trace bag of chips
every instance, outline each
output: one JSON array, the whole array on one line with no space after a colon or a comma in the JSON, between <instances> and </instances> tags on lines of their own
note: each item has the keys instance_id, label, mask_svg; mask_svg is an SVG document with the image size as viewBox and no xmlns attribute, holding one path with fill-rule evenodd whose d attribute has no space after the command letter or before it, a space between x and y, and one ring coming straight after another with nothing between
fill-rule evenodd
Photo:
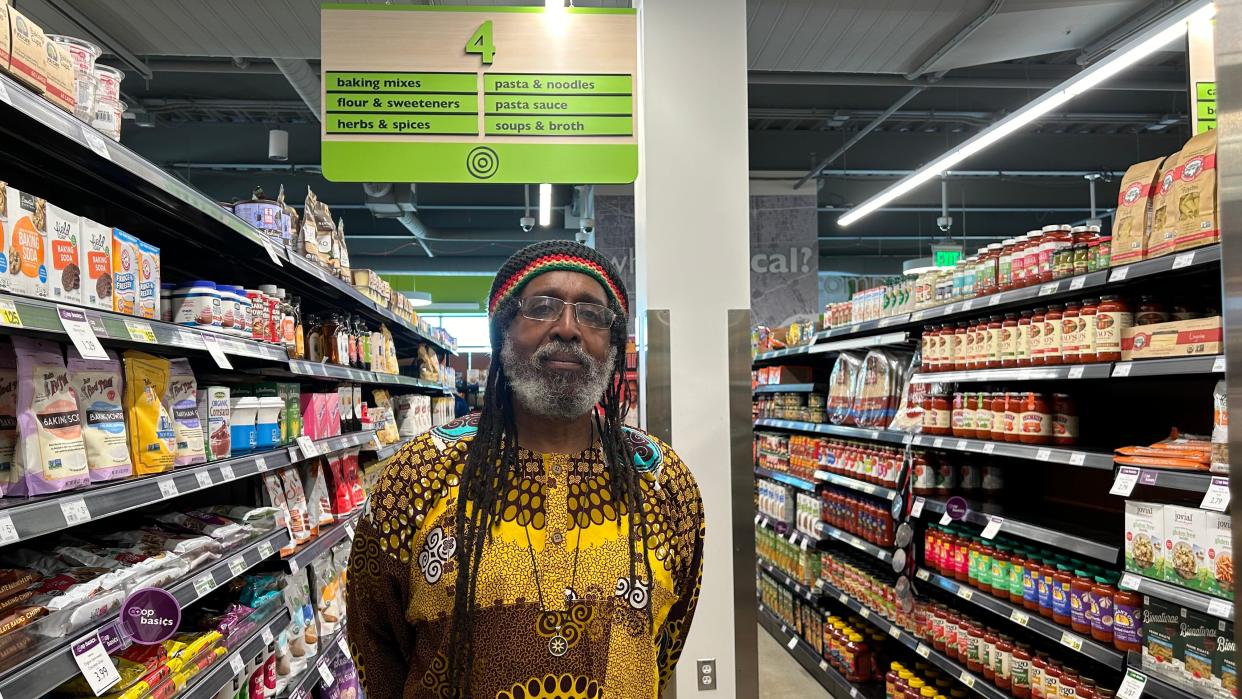
<instances>
[{"instance_id":1,"label":"bag of chips","mask_svg":"<svg viewBox=\"0 0 1242 699\"><path fill-rule=\"evenodd\" d=\"M124 403L128 419L130 450L134 460L134 473L139 475L164 472L172 468L175 462L177 437L172 419L165 408L162 399L168 388L170 369L169 361L140 352L131 350L124 353L125 384L124 389Z\"/></svg>"},{"instance_id":2,"label":"bag of chips","mask_svg":"<svg viewBox=\"0 0 1242 699\"><path fill-rule=\"evenodd\" d=\"M52 493L86 486L90 482L78 403L58 344L22 337L13 337L19 381L17 411L18 442L13 475L18 474L7 494L19 496Z\"/></svg>"},{"instance_id":3,"label":"bag of chips","mask_svg":"<svg viewBox=\"0 0 1242 699\"><path fill-rule=\"evenodd\" d=\"M83 438L91 482L97 482L127 477L132 474L132 466L122 404L122 368L120 360L110 351L106 360L87 359L80 356L74 348L69 349L68 367L72 386L77 395L82 426Z\"/></svg>"}]
</instances>

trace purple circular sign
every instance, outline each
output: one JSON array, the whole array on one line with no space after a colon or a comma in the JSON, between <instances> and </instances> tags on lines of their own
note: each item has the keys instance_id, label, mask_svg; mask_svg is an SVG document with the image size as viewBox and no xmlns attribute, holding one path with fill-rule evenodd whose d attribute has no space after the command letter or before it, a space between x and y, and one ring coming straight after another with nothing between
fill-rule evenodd
<instances>
[{"instance_id":1,"label":"purple circular sign","mask_svg":"<svg viewBox=\"0 0 1242 699\"><path fill-rule=\"evenodd\" d=\"M959 496L953 496L946 501L946 511L953 520L959 521L963 520L969 510L968 505L965 499Z\"/></svg>"},{"instance_id":2,"label":"purple circular sign","mask_svg":"<svg viewBox=\"0 0 1242 699\"><path fill-rule=\"evenodd\" d=\"M181 619L181 609L174 596L161 588L142 588L132 593L122 604L120 617L124 632L136 643L146 645L154 645L169 639L177 632Z\"/></svg>"}]
</instances>

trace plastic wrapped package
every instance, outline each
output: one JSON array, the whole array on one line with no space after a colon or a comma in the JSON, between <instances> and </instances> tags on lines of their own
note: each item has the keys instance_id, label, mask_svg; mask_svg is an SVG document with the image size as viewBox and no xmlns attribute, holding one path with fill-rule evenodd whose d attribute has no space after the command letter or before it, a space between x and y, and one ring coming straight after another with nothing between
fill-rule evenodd
<instances>
[{"instance_id":1,"label":"plastic wrapped package","mask_svg":"<svg viewBox=\"0 0 1242 699\"><path fill-rule=\"evenodd\" d=\"M343 475L351 490L351 500L353 508L358 508L365 504L367 496L362 484L360 470L360 457L361 447L352 447L343 451L343 464L344 470Z\"/></svg>"},{"instance_id":2,"label":"plastic wrapped package","mask_svg":"<svg viewBox=\"0 0 1242 699\"><path fill-rule=\"evenodd\" d=\"M307 501L299 473L296 467L286 467L278 472L279 477L291 517L292 530L296 543L300 545L311 539L311 533L308 523L308 510Z\"/></svg>"},{"instance_id":3,"label":"plastic wrapped package","mask_svg":"<svg viewBox=\"0 0 1242 699\"><path fill-rule=\"evenodd\" d=\"M165 410L171 418L176 440L175 467L206 462L206 447L204 435L204 425L200 417L198 406L197 385L195 377L187 359L177 358L169 361L170 368L168 384L162 398Z\"/></svg>"},{"instance_id":4,"label":"plastic wrapped package","mask_svg":"<svg viewBox=\"0 0 1242 699\"><path fill-rule=\"evenodd\" d=\"M124 398L131 455L134 459L134 473L140 475L163 472L173 468L176 454L176 434L172 419L163 405L163 398L169 381L170 365L167 360L131 350L124 353L125 384Z\"/></svg>"},{"instance_id":5,"label":"plastic wrapped package","mask_svg":"<svg viewBox=\"0 0 1242 699\"><path fill-rule=\"evenodd\" d=\"M233 549L243 544L247 538L247 532L243 526L222 517L208 513L192 511L188 513L172 512L163 514L154 518L161 526L171 530L209 536L220 544L223 549Z\"/></svg>"},{"instance_id":6,"label":"plastic wrapped package","mask_svg":"<svg viewBox=\"0 0 1242 699\"><path fill-rule=\"evenodd\" d=\"M896 413L901 394L902 379L911 362L909 354L890 350L874 349L867 353L855 375L850 412L853 419L853 424L864 427L885 427Z\"/></svg>"},{"instance_id":7,"label":"plastic wrapped package","mask_svg":"<svg viewBox=\"0 0 1242 699\"><path fill-rule=\"evenodd\" d=\"M6 495L19 496L46 494L83 487L90 483L78 403L60 347L54 343L16 336L11 339L15 354L18 380L17 395L17 447Z\"/></svg>"},{"instance_id":8,"label":"plastic wrapped package","mask_svg":"<svg viewBox=\"0 0 1242 699\"><path fill-rule=\"evenodd\" d=\"M1225 380L1221 379L1216 383L1213 394L1214 406L1213 430L1211 437L1211 459L1210 470L1215 473L1230 473L1228 446L1228 410Z\"/></svg>"},{"instance_id":9,"label":"plastic wrapped package","mask_svg":"<svg viewBox=\"0 0 1242 699\"><path fill-rule=\"evenodd\" d=\"M352 488L345 480L345 466L343 456L339 451L326 456L328 466L324 473L328 478L329 495L333 514L338 517L348 515L353 510L352 493Z\"/></svg>"},{"instance_id":10,"label":"plastic wrapped package","mask_svg":"<svg viewBox=\"0 0 1242 699\"><path fill-rule=\"evenodd\" d=\"M70 348L67 363L72 387L77 396L90 479L93 483L131 476L133 468L130 456L122 403L123 372L121 363L114 353L108 352L108 360L83 359L74 348Z\"/></svg>"},{"instance_id":11,"label":"plastic wrapped package","mask_svg":"<svg viewBox=\"0 0 1242 699\"><path fill-rule=\"evenodd\" d=\"M319 457L303 463L299 468L302 481L306 487L306 495L308 510L308 518L307 523L313 536L318 536L321 527L331 525L335 520L329 485L328 468L323 457Z\"/></svg>"},{"instance_id":12,"label":"plastic wrapped package","mask_svg":"<svg viewBox=\"0 0 1242 699\"><path fill-rule=\"evenodd\" d=\"M838 425L848 425L853 424L853 417L851 413L852 395L856 377L861 367L863 358L856 353L844 352L839 355L833 367L830 377L826 405L829 421Z\"/></svg>"},{"instance_id":13,"label":"plastic wrapped package","mask_svg":"<svg viewBox=\"0 0 1242 699\"><path fill-rule=\"evenodd\" d=\"M263 475L263 485L262 489L264 500L268 505L279 510L281 519L281 525L288 529L290 536L290 542L281 548L281 556L291 555L296 549L297 538L293 530L293 516L286 499L279 475L273 471Z\"/></svg>"},{"instance_id":14,"label":"plastic wrapped package","mask_svg":"<svg viewBox=\"0 0 1242 699\"><path fill-rule=\"evenodd\" d=\"M309 579L311 586L311 596L320 638L330 637L337 629L342 616L344 605L341 592L339 576L330 551L322 554L313 561L310 567Z\"/></svg>"},{"instance_id":15,"label":"plastic wrapped package","mask_svg":"<svg viewBox=\"0 0 1242 699\"><path fill-rule=\"evenodd\" d=\"M928 393L932 384L916 383L911 380L919 369L919 353L915 352L906 368L901 379L900 399L897 406L895 415L888 425L889 429L908 432L917 432L921 429L923 414L923 399Z\"/></svg>"},{"instance_id":16,"label":"plastic wrapped package","mask_svg":"<svg viewBox=\"0 0 1242 699\"><path fill-rule=\"evenodd\" d=\"M276 507L260 507L219 505L205 508L205 512L224 517L244 526L247 530L249 538L256 538L272 531L281 525L280 521L283 516L282 510Z\"/></svg>"}]
</instances>

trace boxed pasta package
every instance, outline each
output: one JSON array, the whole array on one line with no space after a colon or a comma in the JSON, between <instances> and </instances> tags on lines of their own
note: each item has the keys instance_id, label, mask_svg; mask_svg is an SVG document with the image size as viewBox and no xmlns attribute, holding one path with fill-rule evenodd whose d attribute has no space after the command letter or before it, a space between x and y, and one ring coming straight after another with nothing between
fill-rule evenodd
<instances>
[{"instance_id":1,"label":"boxed pasta package","mask_svg":"<svg viewBox=\"0 0 1242 699\"><path fill-rule=\"evenodd\" d=\"M1163 509L1165 518L1164 533L1168 559L1164 571L1164 581L1206 593L1210 588L1208 581L1212 574L1208 567L1207 554L1207 511L1189 507L1165 505Z\"/></svg>"},{"instance_id":2,"label":"boxed pasta package","mask_svg":"<svg viewBox=\"0 0 1242 699\"><path fill-rule=\"evenodd\" d=\"M1123 176L1113 226L1111 265L1115 266L1132 263L1144 259L1146 240L1152 216L1152 202L1163 157L1132 165Z\"/></svg>"},{"instance_id":3,"label":"boxed pasta package","mask_svg":"<svg viewBox=\"0 0 1242 699\"><path fill-rule=\"evenodd\" d=\"M1204 511L1205 558L1209 574L1206 579L1206 593L1227 599L1233 599L1234 574L1232 556L1232 526L1230 514Z\"/></svg>"},{"instance_id":4,"label":"boxed pasta package","mask_svg":"<svg viewBox=\"0 0 1242 699\"><path fill-rule=\"evenodd\" d=\"M1217 142L1216 130L1210 130L1196 135L1189 140L1180 153L1179 174L1175 190L1178 216L1174 250L1179 251L1218 242L1220 237L1218 217L1216 155Z\"/></svg>"},{"instance_id":5,"label":"boxed pasta package","mask_svg":"<svg viewBox=\"0 0 1242 699\"><path fill-rule=\"evenodd\" d=\"M1125 532L1125 570L1157 579L1162 579L1165 565L1164 550L1164 506L1160 504L1128 500L1125 504L1124 522Z\"/></svg>"}]
</instances>

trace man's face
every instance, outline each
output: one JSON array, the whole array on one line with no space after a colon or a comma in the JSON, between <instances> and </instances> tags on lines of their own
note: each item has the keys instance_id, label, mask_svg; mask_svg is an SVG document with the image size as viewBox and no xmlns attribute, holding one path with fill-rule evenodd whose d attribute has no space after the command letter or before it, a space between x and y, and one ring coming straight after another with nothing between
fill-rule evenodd
<instances>
[{"instance_id":1,"label":"man's face","mask_svg":"<svg viewBox=\"0 0 1242 699\"><path fill-rule=\"evenodd\" d=\"M575 418L587 413L599 400L607 386L617 351L611 344L611 330L591 327L578 323L573 308L566 306L556 321L537 321L524 317L520 309L507 330L501 354L501 361L517 399L531 412L550 417ZM602 286L590 276L574 272L555 271L538 276L527 284L520 296L522 301L538 295L556 298L569 303L592 303L607 306L608 300Z\"/></svg>"}]
</instances>

